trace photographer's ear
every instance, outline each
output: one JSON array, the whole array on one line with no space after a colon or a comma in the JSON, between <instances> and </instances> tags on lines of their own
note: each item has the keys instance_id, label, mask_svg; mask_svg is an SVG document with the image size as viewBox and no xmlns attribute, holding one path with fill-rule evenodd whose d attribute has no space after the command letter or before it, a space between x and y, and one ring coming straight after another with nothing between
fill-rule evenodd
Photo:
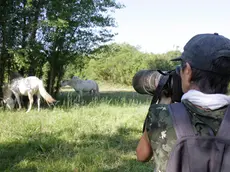
<instances>
[{"instance_id":1,"label":"photographer's ear","mask_svg":"<svg viewBox=\"0 0 230 172\"><path fill-rule=\"evenodd\" d=\"M188 77L188 81L191 82L192 74L192 69L189 63L187 61L186 64L186 70Z\"/></svg>"},{"instance_id":2,"label":"photographer's ear","mask_svg":"<svg viewBox=\"0 0 230 172\"><path fill-rule=\"evenodd\" d=\"M190 64L187 62L186 61L185 67L181 69L181 73L180 73L183 78L184 79L188 82L190 82L192 77L192 70Z\"/></svg>"},{"instance_id":3,"label":"photographer's ear","mask_svg":"<svg viewBox=\"0 0 230 172\"><path fill-rule=\"evenodd\" d=\"M182 89L185 94L189 89L191 87L192 71L190 64L186 62L185 67L182 68L180 72L181 79L182 85Z\"/></svg>"}]
</instances>

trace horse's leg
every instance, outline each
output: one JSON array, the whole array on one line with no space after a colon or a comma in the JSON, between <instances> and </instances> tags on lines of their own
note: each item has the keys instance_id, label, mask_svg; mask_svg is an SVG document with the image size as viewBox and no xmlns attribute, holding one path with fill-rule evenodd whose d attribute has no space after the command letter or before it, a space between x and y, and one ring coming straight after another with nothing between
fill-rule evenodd
<instances>
[{"instance_id":1,"label":"horse's leg","mask_svg":"<svg viewBox=\"0 0 230 172\"><path fill-rule=\"evenodd\" d=\"M94 85L93 92L94 96L98 94L98 86L95 82Z\"/></svg>"},{"instance_id":2,"label":"horse's leg","mask_svg":"<svg viewBox=\"0 0 230 172\"><path fill-rule=\"evenodd\" d=\"M37 99L38 111L40 111L40 103L41 97L40 93L37 93Z\"/></svg>"},{"instance_id":3,"label":"horse's leg","mask_svg":"<svg viewBox=\"0 0 230 172\"><path fill-rule=\"evenodd\" d=\"M79 90L79 101L83 95L83 91L81 90Z\"/></svg>"},{"instance_id":4,"label":"horse's leg","mask_svg":"<svg viewBox=\"0 0 230 172\"><path fill-rule=\"evenodd\" d=\"M33 102L34 102L33 97L33 95L29 92L28 91L29 104L28 110L25 112L27 113L31 110Z\"/></svg>"},{"instance_id":5,"label":"horse's leg","mask_svg":"<svg viewBox=\"0 0 230 172\"><path fill-rule=\"evenodd\" d=\"M19 106L18 110L20 110L22 108L19 94L15 92L13 92L17 101L17 102Z\"/></svg>"}]
</instances>

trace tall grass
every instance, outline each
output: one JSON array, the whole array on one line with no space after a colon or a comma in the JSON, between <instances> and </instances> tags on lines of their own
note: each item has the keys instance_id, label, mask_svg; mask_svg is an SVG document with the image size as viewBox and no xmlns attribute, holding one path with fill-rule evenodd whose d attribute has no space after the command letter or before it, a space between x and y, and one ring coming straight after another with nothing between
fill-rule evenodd
<instances>
[{"instance_id":1,"label":"tall grass","mask_svg":"<svg viewBox=\"0 0 230 172\"><path fill-rule=\"evenodd\" d=\"M133 92L112 92L104 92L98 97L87 95L78 101L76 93L64 92L58 97L59 103L51 109L44 108L38 113L35 108L29 113L26 114L24 109L20 111L0 111L0 171L19 172L23 171L38 172L48 171L63 172L73 171L100 172L130 171L134 172L145 171L152 171L152 162L146 163L141 163L136 161L135 149L141 134L143 122L149 107L151 97L139 95Z\"/></svg>"}]
</instances>

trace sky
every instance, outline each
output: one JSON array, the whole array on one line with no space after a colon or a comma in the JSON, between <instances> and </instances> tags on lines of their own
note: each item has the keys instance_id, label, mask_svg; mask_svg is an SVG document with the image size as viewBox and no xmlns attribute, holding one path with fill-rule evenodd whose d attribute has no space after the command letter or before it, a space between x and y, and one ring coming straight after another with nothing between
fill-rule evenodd
<instances>
[{"instance_id":1,"label":"sky","mask_svg":"<svg viewBox=\"0 0 230 172\"><path fill-rule=\"evenodd\" d=\"M142 52L163 53L171 50L175 50L177 46L181 50L182 50L187 41L193 36L200 33L214 33L216 32L229 38L230 38L230 0L116 0L127 7L115 11L113 15L119 27L112 29L119 34L114 38L114 42L121 43L128 43L135 46L140 46Z\"/></svg>"}]
</instances>

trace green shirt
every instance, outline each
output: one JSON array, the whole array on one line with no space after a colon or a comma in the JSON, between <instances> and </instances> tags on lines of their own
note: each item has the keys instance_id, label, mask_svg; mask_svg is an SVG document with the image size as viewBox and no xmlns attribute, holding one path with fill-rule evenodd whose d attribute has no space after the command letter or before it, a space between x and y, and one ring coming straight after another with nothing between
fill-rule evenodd
<instances>
[{"instance_id":1,"label":"green shirt","mask_svg":"<svg viewBox=\"0 0 230 172\"><path fill-rule=\"evenodd\" d=\"M148 133L149 139L151 142L155 167L156 172L164 172L166 168L167 162L169 158L170 153L173 147L176 142L176 134L174 130L172 120L168 109L168 105L162 104L152 104L149 109L149 111L146 118L146 122L145 126ZM181 102L184 104L187 110L191 120L194 127L195 133L201 135L205 135L216 134L218 130L225 112L226 110L226 106L222 108L213 111L209 110L204 110L197 107L188 101Z\"/></svg>"}]
</instances>

